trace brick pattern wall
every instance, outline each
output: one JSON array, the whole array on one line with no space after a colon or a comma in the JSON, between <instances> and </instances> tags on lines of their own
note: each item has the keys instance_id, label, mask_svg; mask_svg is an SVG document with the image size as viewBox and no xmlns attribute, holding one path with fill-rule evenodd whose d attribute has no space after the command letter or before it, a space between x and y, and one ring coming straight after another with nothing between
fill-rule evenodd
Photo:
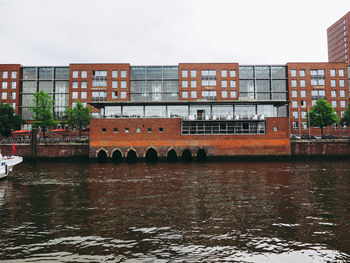
<instances>
[{"instance_id":1,"label":"brick pattern wall","mask_svg":"<svg viewBox=\"0 0 350 263\"><path fill-rule=\"evenodd\" d=\"M0 64L0 103L7 103L7 104L15 106L14 109L16 114L19 114L20 91L20 67L22 67L18 64Z\"/></svg>"}]
</instances>

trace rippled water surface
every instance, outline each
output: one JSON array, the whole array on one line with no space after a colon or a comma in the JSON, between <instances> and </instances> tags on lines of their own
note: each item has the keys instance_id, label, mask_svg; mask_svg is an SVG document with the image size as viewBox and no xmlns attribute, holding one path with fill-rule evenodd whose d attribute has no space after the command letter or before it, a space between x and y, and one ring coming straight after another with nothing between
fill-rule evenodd
<instances>
[{"instance_id":1,"label":"rippled water surface","mask_svg":"<svg viewBox=\"0 0 350 263\"><path fill-rule=\"evenodd\" d=\"M159 163L151 165L142 163L122 165L90 163L24 163L17 166L9 178L0 182L0 261L5 262L291 262L350 262L350 161L313 161L309 162L206 163L176 164Z\"/></svg>"}]
</instances>

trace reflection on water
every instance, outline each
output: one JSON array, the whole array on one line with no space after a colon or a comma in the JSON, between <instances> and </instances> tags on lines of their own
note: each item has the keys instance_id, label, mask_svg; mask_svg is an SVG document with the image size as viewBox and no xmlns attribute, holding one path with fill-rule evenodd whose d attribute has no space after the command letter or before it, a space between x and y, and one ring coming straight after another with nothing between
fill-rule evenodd
<instances>
[{"instance_id":1,"label":"reflection on water","mask_svg":"<svg viewBox=\"0 0 350 263\"><path fill-rule=\"evenodd\" d=\"M11 262L195 262L350 262L350 164L346 161L324 162L285 162L233 163L175 164L159 163L152 165L140 163L132 165L123 165L88 163L24 163L16 167L10 178L0 182L0 260Z\"/></svg>"}]
</instances>

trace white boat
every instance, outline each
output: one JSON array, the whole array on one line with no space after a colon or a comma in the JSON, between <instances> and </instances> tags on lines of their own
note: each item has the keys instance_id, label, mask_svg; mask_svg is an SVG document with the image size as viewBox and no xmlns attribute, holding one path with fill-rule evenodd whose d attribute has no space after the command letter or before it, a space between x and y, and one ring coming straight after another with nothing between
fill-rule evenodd
<instances>
[{"instance_id":1,"label":"white boat","mask_svg":"<svg viewBox=\"0 0 350 263\"><path fill-rule=\"evenodd\" d=\"M2 156L0 152L0 179L7 177L8 173L13 170L13 167L23 161L23 158L19 156Z\"/></svg>"}]
</instances>

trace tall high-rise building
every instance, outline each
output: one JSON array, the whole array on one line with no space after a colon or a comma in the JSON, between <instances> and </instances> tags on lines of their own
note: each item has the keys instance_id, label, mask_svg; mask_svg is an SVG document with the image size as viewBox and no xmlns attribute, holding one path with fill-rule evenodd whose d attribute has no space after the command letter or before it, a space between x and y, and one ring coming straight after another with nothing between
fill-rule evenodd
<instances>
[{"instance_id":1,"label":"tall high-rise building","mask_svg":"<svg viewBox=\"0 0 350 263\"><path fill-rule=\"evenodd\" d=\"M328 62L343 62L350 63L349 53L350 53L349 47L350 43L349 37L350 33L350 11L331 26L327 29L328 51Z\"/></svg>"}]
</instances>

